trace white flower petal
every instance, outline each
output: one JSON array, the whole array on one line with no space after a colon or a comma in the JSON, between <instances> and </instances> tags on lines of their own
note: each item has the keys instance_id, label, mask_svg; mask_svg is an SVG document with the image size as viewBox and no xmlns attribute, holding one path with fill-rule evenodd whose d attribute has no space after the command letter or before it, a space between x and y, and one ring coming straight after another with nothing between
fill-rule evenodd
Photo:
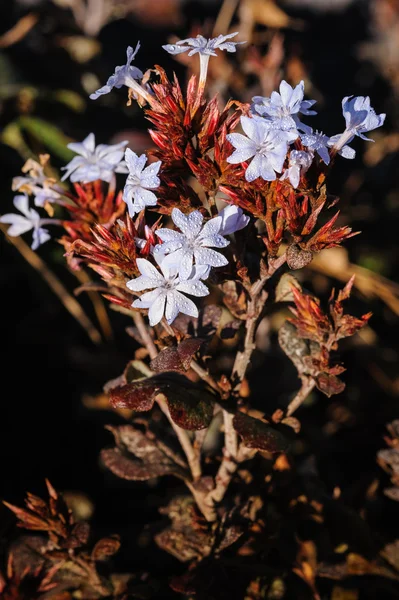
<instances>
[{"instance_id":1,"label":"white flower petal","mask_svg":"<svg viewBox=\"0 0 399 600\"><path fill-rule=\"evenodd\" d=\"M31 216L29 206L29 199L27 195L26 194L22 194L14 197L13 203L15 207L18 210L28 218Z\"/></svg>"},{"instance_id":2,"label":"white flower petal","mask_svg":"<svg viewBox=\"0 0 399 600\"><path fill-rule=\"evenodd\" d=\"M225 256L220 253L215 251L208 248L195 248L194 253L195 259L197 264L201 264L210 266L215 267L219 267L227 265L228 261Z\"/></svg>"},{"instance_id":3,"label":"white flower petal","mask_svg":"<svg viewBox=\"0 0 399 600\"><path fill-rule=\"evenodd\" d=\"M3 223L12 225L8 228L7 233L9 236L14 237L21 235L33 228L33 225L31 221L20 215L9 213L0 217L0 222Z\"/></svg>"},{"instance_id":4,"label":"white flower petal","mask_svg":"<svg viewBox=\"0 0 399 600\"><path fill-rule=\"evenodd\" d=\"M137 258L136 262L139 270L142 275L149 278L156 279L161 283L165 280L163 277L153 264L146 259L141 258Z\"/></svg>"},{"instance_id":5,"label":"white flower petal","mask_svg":"<svg viewBox=\"0 0 399 600\"><path fill-rule=\"evenodd\" d=\"M164 314L166 298L167 296L167 292L163 290L158 297L153 303L150 307L148 312L149 322L151 326L154 326L160 322Z\"/></svg>"},{"instance_id":6,"label":"white flower petal","mask_svg":"<svg viewBox=\"0 0 399 600\"><path fill-rule=\"evenodd\" d=\"M198 317L198 310L194 302L176 290L173 292L175 301L179 308L179 312L194 317Z\"/></svg>"},{"instance_id":7,"label":"white flower petal","mask_svg":"<svg viewBox=\"0 0 399 600\"><path fill-rule=\"evenodd\" d=\"M200 232L203 220L203 216L200 212L196 210L192 212L188 215L186 215L176 208L174 208L171 213L172 219L176 226L185 234L188 239L192 239L196 237Z\"/></svg>"},{"instance_id":8,"label":"white flower petal","mask_svg":"<svg viewBox=\"0 0 399 600\"><path fill-rule=\"evenodd\" d=\"M175 289L181 292L189 294L198 297L203 297L209 295L209 290L205 284L198 280L190 280L181 282L177 285Z\"/></svg>"}]
</instances>

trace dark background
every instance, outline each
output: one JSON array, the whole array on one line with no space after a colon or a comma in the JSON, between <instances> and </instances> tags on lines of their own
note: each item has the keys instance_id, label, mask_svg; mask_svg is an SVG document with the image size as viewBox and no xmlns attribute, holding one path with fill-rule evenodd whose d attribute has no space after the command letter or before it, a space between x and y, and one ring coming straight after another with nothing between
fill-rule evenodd
<instances>
[{"instance_id":1,"label":"dark background","mask_svg":"<svg viewBox=\"0 0 399 600\"><path fill-rule=\"evenodd\" d=\"M1 291L2 389L0 409L0 497L20 505L26 490L43 495L45 476L60 490L83 492L94 503L93 523L100 533L120 532L125 545L120 558L121 568L145 567L150 547L154 568L167 573L174 559L146 544L145 523L157 528L160 518L158 510L174 481L154 487L123 482L104 471L98 461L99 450L112 441L102 425L120 420L114 413L90 410L81 403L84 394L100 394L104 382L119 375L135 350L135 343L125 332L128 318L110 311L114 339L95 346L39 275L1 234ZM0 36L14 26L22 16L32 12L40 18L23 40L0 50L0 213L12 210L11 178L18 174L26 158L8 144L9 126L25 113L23 91L37 90L27 112L54 124L69 139L81 140L94 130L97 143L109 143L128 134L145 146L145 122L138 107L125 108L126 90L115 91L103 101L91 102L82 86L82 76L89 71L97 75L102 85L117 64L123 64L127 45L143 44L135 64L148 69L156 62L185 79L185 69L161 49L172 33L185 38L194 27L203 27L206 34L218 13L220 2L182 2L179 9L180 24L170 22L153 27L135 12L109 22L95 36L102 50L87 63L77 63L59 42L65 36L83 35L70 12L48 1L24 3L0 0ZM374 455L382 446L386 423L398 416L398 328L398 316L378 298L369 300L355 293L349 307L356 316L372 310L374 314L371 325L375 335L370 343L344 343L340 358L348 369L344 377L347 387L341 397L329 401L321 396L309 409L302 433L305 442L304 457L311 446L327 490L340 486L349 503L356 509L362 493L375 478L385 481ZM385 32L376 29L376 2L350 2L340 10L327 12L297 7L302 3L280 4L288 14L307 23L303 30L283 29L286 57L299 56L322 100L312 126L332 134L343 130L341 99L347 95L370 95L377 113L388 113L381 136L396 133L399 115L396 82L396 55L387 56L388 66L360 56L361 43L379 43ZM329 180L330 192L342 195L342 207L347 223L363 233L346 244L350 261L398 281L398 215L399 207L397 139L374 166L365 163L366 142L356 140L357 158L353 161L338 160ZM295 373L277 348L273 337L270 349L258 359L251 378L256 403L262 401L267 373L268 403L284 405L298 384ZM37 252L70 290L77 282L65 267L60 247L50 242ZM388 525L396 507L393 501L383 499L379 508L386 518L378 523L382 535L393 536L399 525ZM303 279L308 289L315 289L326 300L335 281L318 278L309 270ZM320 425L333 418L334 407L350 410L351 418L329 436ZM71 90L84 100L80 113L53 98L56 89ZM22 137L35 154L47 150L44 142L25 130ZM82 295L78 298L91 318L95 319L90 301ZM52 165L58 168L65 163L59 155L52 154ZM376 367L385 375L376 377ZM142 548L137 552L137 537Z\"/></svg>"}]
</instances>

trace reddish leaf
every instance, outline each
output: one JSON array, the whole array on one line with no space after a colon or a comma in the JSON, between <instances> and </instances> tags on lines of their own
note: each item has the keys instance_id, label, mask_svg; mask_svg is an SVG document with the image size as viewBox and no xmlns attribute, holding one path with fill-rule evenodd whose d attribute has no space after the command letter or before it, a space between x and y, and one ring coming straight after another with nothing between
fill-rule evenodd
<instances>
[{"instance_id":1,"label":"reddish leaf","mask_svg":"<svg viewBox=\"0 0 399 600\"><path fill-rule=\"evenodd\" d=\"M143 432L131 425L124 425L119 427L109 426L107 427L114 435L117 447L103 450L101 456L104 464L108 468L117 476L128 480L147 480L151 478L163 475L172 474L181 477L185 477L185 472L169 455L164 452L165 448L158 445L156 441L151 439Z\"/></svg>"},{"instance_id":2,"label":"reddish leaf","mask_svg":"<svg viewBox=\"0 0 399 600\"><path fill-rule=\"evenodd\" d=\"M177 387L171 386L166 394L167 401L171 417L175 423L184 429L192 431L204 429L210 425L213 417L213 396L208 392L193 386L189 388Z\"/></svg>"},{"instance_id":3,"label":"reddish leaf","mask_svg":"<svg viewBox=\"0 0 399 600\"><path fill-rule=\"evenodd\" d=\"M156 372L174 371L181 372L187 371L190 367L192 359L195 354L200 348L204 341L203 339L197 338L191 338L184 340L176 347L166 348L159 353L157 357L152 360L150 364L151 369Z\"/></svg>"},{"instance_id":4,"label":"reddish leaf","mask_svg":"<svg viewBox=\"0 0 399 600\"><path fill-rule=\"evenodd\" d=\"M317 386L320 391L324 393L327 397L331 397L333 395L341 393L345 388L345 383L340 380L337 376L327 373L321 373L316 377L315 381Z\"/></svg>"},{"instance_id":5,"label":"reddish leaf","mask_svg":"<svg viewBox=\"0 0 399 600\"><path fill-rule=\"evenodd\" d=\"M158 394L160 390L155 379L153 378L149 378L129 383L129 384L112 389L110 395L110 404L116 408L127 408L139 412L149 411L153 406L156 395Z\"/></svg>"},{"instance_id":6,"label":"reddish leaf","mask_svg":"<svg viewBox=\"0 0 399 600\"><path fill-rule=\"evenodd\" d=\"M272 453L283 452L288 449L288 442L284 435L279 431L265 422L240 412L235 415L233 423L235 429L242 438L244 443L247 447L265 451Z\"/></svg>"}]
</instances>

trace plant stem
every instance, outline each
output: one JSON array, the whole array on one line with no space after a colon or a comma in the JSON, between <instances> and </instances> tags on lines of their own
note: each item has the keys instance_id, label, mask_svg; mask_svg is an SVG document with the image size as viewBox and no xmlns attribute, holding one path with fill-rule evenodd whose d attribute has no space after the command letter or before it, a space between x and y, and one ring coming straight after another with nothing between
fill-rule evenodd
<instances>
[{"instance_id":1,"label":"plant stem","mask_svg":"<svg viewBox=\"0 0 399 600\"><path fill-rule=\"evenodd\" d=\"M315 387L315 382L312 378L307 378L302 381L302 385L300 389L295 396L291 401L287 407L286 416L291 416L295 412L308 396Z\"/></svg>"},{"instance_id":2,"label":"plant stem","mask_svg":"<svg viewBox=\"0 0 399 600\"><path fill-rule=\"evenodd\" d=\"M7 236L7 240L12 244L23 257L41 276L46 282L50 288L57 296L65 308L77 321L86 332L94 344L100 344L102 340L100 333L86 314L77 300L72 296L61 282L38 255L26 244L22 238ZM7 227L0 223L0 229L7 235Z\"/></svg>"},{"instance_id":3,"label":"plant stem","mask_svg":"<svg viewBox=\"0 0 399 600\"><path fill-rule=\"evenodd\" d=\"M200 461L200 457L194 448L187 432L181 428L172 420L166 401L158 396L157 400L158 404L170 423L178 438L187 459L194 481L201 477L202 471Z\"/></svg>"},{"instance_id":4,"label":"plant stem","mask_svg":"<svg viewBox=\"0 0 399 600\"><path fill-rule=\"evenodd\" d=\"M135 311L132 314L134 322L141 337L146 347L148 352L151 359L153 359L158 355L158 351L152 337L149 332L141 313Z\"/></svg>"},{"instance_id":5,"label":"plant stem","mask_svg":"<svg viewBox=\"0 0 399 600\"><path fill-rule=\"evenodd\" d=\"M219 393L221 391L218 385L212 376L202 367L193 359L191 362L190 368L198 374L200 378L206 382L213 389ZM162 319L161 323L165 330L170 336L175 337L175 333L172 327L167 323L166 319Z\"/></svg>"},{"instance_id":6,"label":"plant stem","mask_svg":"<svg viewBox=\"0 0 399 600\"><path fill-rule=\"evenodd\" d=\"M261 295L264 286L266 282L286 261L286 253L269 263L268 274L261 278L254 284L249 292L250 296L248 304L248 316L246 322L246 332L244 342L244 350L237 353L232 372L232 378L235 383L233 390L237 395L244 378L252 356L255 346L255 337L258 319L262 311L267 298L267 294ZM238 439L233 424L234 415L223 409L223 414L225 434L225 443L224 447L223 458L216 477L216 487L208 494L208 500L215 502L221 502L225 494L239 463Z\"/></svg>"}]
</instances>

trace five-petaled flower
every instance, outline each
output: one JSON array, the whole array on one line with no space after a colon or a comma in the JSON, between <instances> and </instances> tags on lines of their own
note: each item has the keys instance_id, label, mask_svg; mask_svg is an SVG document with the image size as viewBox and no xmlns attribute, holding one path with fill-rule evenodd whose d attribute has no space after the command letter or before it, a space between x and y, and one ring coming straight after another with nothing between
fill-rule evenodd
<instances>
[{"instance_id":1,"label":"five-petaled flower","mask_svg":"<svg viewBox=\"0 0 399 600\"><path fill-rule=\"evenodd\" d=\"M127 173L128 170L123 158L125 148L128 142L124 141L114 145L109 145L101 144L95 147L95 134L91 133L80 143L69 143L67 147L78 154L63 168L66 172L62 179L63 181L69 177L72 182L88 183L100 179L109 183L113 177L115 173Z\"/></svg>"},{"instance_id":2,"label":"five-petaled flower","mask_svg":"<svg viewBox=\"0 0 399 600\"><path fill-rule=\"evenodd\" d=\"M29 200L27 195L16 195L13 202L16 209L20 211L22 215L11 213L7 213L0 217L0 223L10 224L7 234L12 237L16 237L25 233L33 229L33 239L31 247L34 251L42 244L49 240L51 237L48 231L40 226L51 221L47 219L41 219L39 213L32 208L29 208Z\"/></svg>"},{"instance_id":3,"label":"five-petaled flower","mask_svg":"<svg viewBox=\"0 0 399 600\"><path fill-rule=\"evenodd\" d=\"M123 192L123 199L128 206L129 214L132 217L143 209L148 206L155 206L157 203L157 197L151 190L159 187L160 181L158 174L161 165L161 161L155 162L144 168L147 158L145 154L139 156L127 147L125 154L125 158L129 173Z\"/></svg>"},{"instance_id":4,"label":"five-petaled flower","mask_svg":"<svg viewBox=\"0 0 399 600\"><path fill-rule=\"evenodd\" d=\"M203 225L203 216L197 209L188 215L183 214L179 209L174 208L171 214L174 224L180 229L182 233L166 228L158 229L155 234L164 242L155 247L154 254L160 256L164 256L162 263L168 266L175 266L178 270L181 280L187 280L190 276L193 266L193 260L198 265L204 266L208 269L202 274L206 278L211 267L218 267L228 264L226 257L211 248L224 248L230 243L219 233L222 225L222 217L218 216L211 219Z\"/></svg>"},{"instance_id":5,"label":"five-petaled flower","mask_svg":"<svg viewBox=\"0 0 399 600\"><path fill-rule=\"evenodd\" d=\"M311 132L310 128L299 120L298 112L309 116L317 114L316 111L309 109L317 102L314 100L303 100L304 94L304 82L302 81L294 88L283 79L280 84L280 93L273 91L270 97L254 96L253 101L252 110L272 122L273 128L280 129L283 131L298 130L305 132Z\"/></svg>"},{"instance_id":6,"label":"five-petaled flower","mask_svg":"<svg viewBox=\"0 0 399 600\"><path fill-rule=\"evenodd\" d=\"M141 80L143 77L143 72L136 67L131 65L131 63L134 59L140 47L140 42L138 42L134 51L131 46L128 47L126 52L127 58L126 64L122 66L117 66L115 69L114 74L109 77L106 84L90 95L90 99L94 100L98 98L99 96L110 93L114 87L118 89L124 86L126 86L131 89L142 94L142 89L138 90L139 85L136 80Z\"/></svg>"},{"instance_id":7,"label":"five-petaled flower","mask_svg":"<svg viewBox=\"0 0 399 600\"><path fill-rule=\"evenodd\" d=\"M313 160L313 152L309 152L303 151L292 150L289 157L289 165L280 178L282 181L288 178L291 184L294 188L298 188L300 179L306 172L310 167Z\"/></svg>"},{"instance_id":8,"label":"five-petaled flower","mask_svg":"<svg viewBox=\"0 0 399 600\"><path fill-rule=\"evenodd\" d=\"M321 132L315 131L314 133L311 129L311 133L302 134L301 137L302 144L309 150L317 153L327 166L330 162L329 145L330 138L326 135Z\"/></svg>"},{"instance_id":9,"label":"five-petaled flower","mask_svg":"<svg viewBox=\"0 0 399 600\"><path fill-rule=\"evenodd\" d=\"M198 53L200 57L200 87L204 87L206 79L208 64L210 56L217 56L216 50L225 50L231 53L236 52L236 46L247 42L235 42L227 41L236 36L239 32L235 32L227 35L219 35L215 38L207 39L201 35L197 35L196 38L189 38L181 40L173 44L168 44L163 46L164 50L173 55L181 54L188 51L188 55L191 56Z\"/></svg>"},{"instance_id":10,"label":"five-petaled flower","mask_svg":"<svg viewBox=\"0 0 399 600\"><path fill-rule=\"evenodd\" d=\"M154 326L159 323L164 315L168 323L172 323L179 313L191 316L198 317L198 309L192 300L187 298L184 294L200 297L208 295L209 291L205 284L199 279L204 275L205 267L193 267L189 278L183 281L179 277L177 268L166 264L160 256L156 256L161 272L152 264L148 260L137 258L137 265L141 275L127 282L127 287L132 291L137 292L145 290L153 290L143 294L131 304L134 308L149 309L148 315L150 325Z\"/></svg>"},{"instance_id":11,"label":"five-petaled flower","mask_svg":"<svg viewBox=\"0 0 399 600\"><path fill-rule=\"evenodd\" d=\"M233 164L241 163L253 157L254 157L250 164L247 168L245 174L246 180L250 182L260 177L267 181L272 181L276 179L276 172L281 173L288 149L288 142L294 141L297 137L297 132L293 130L283 131L272 128L270 122L260 117L249 117L243 116L240 120L241 124L246 136L236 133L228 134L226 139L236 148L232 155L226 161Z\"/></svg>"},{"instance_id":12,"label":"five-petaled flower","mask_svg":"<svg viewBox=\"0 0 399 600\"><path fill-rule=\"evenodd\" d=\"M352 155L347 157L342 151L345 145L349 143L357 136L367 141L374 141L364 135L364 133L371 131L383 125L386 115L383 113L377 115L375 111L370 105L370 98L361 96L355 97L350 96L342 98L342 106L343 114L346 124L346 130L341 134L336 135L330 138L334 150L347 158L353 158L356 152L350 148Z\"/></svg>"}]
</instances>

